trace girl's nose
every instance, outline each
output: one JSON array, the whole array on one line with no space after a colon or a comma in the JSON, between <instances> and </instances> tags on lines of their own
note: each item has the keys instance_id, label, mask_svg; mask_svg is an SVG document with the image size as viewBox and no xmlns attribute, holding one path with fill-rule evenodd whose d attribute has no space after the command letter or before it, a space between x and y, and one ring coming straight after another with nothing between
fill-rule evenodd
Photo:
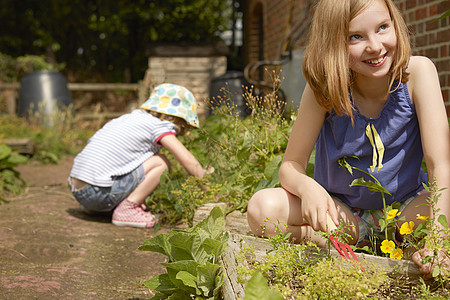
<instances>
[{"instance_id":1,"label":"girl's nose","mask_svg":"<svg viewBox=\"0 0 450 300\"><path fill-rule=\"evenodd\" d=\"M381 41L376 37L370 37L367 46L367 51L370 52L379 52L381 51L383 46L382 45Z\"/></svg>"}]
</instances>

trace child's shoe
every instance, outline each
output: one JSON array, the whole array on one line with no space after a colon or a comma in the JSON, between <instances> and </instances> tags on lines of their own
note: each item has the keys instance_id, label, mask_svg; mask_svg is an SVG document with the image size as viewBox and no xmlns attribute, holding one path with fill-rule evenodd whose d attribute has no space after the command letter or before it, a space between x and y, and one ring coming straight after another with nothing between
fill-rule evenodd
<instances>
[{"instance_id":1,"label":"child's shoe","mask_svg":"<svg viewBox=\"0 0 450 300\"><path fill-rule=\"evenodd\" d=\"M143 228L149 228L154 227L157 222L157 219L151 213L144 210L142 205L137 204L125 199L116 207L113 213L112 220L112 224L119 226L127 226Z\"/></svg>"}]
</instances>

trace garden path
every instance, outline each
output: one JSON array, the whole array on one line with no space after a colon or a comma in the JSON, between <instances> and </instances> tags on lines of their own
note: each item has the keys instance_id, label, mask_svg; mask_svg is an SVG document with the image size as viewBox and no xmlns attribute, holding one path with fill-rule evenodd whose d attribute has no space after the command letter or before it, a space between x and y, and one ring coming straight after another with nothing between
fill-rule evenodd
<instances>
[{"instance_id":1,"label":"garden path","mask_svg":"<svg viewBox=\"0 0 450 300\"><path fill-rule=\"evenodd\" d=\"M113 226L110 222L110 216L90 217L81 213L67 186L67 178L73 158L69 157L64 159L57 165L45 165L30 163L17 168L29 186L25 194L12 198L9 202L0 206L0 299L149 299L152 293L142 285L143 281L166 271L160 264L166 257L158 253L137 251L138 247L147 239L155 235L153 229L143 229ZM171 229L163 227L159 232L167 232Z\"/></svg>"}]
</instances>

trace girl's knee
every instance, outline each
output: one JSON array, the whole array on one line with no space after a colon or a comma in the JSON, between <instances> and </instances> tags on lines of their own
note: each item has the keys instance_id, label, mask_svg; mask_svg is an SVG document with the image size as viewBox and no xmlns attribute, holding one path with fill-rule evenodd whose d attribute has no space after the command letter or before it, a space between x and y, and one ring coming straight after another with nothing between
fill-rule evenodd
<instances>
[{"instance_id":1,"label":"girl's knee","mask_svg":"<svg viewBox=\"0 0 450 300\"><path fill-rule=\"evenodd\" d=\"M161 174L165 171L170 169L170 163L166 156L165 156L161 154L156 154L144 162L144 166L145 172L146 174L150 172L152 170L159 169L161 170Z\"/></svg>"},{"instance_id":2,"label":"girl's knee","mask_svg":"<svg viewBox=\"0 0 450 300\"><path fill-rule=\"evenodd\" d=\"M165 155L159 154L155 155L155 158L158 159L159 165L168 170L169 170L170 166L170 163L168 159Z\"/></svg>"},{"instance_id":3,"label":"girl's knee","mask_svg":"<svg viewBox=\"0 0 450 300\"><path fill-rule=\"evenodd\" d=\"M253 195L249 201L247 208L247 216L248 222L251 228L254 232L259 230L261 225L268 219L278 219L280 209L282 209L281 205L283 204L283 201L280 201L279 196L271 189L265 189L257 192Z\"/></svg>"}]
</instances>

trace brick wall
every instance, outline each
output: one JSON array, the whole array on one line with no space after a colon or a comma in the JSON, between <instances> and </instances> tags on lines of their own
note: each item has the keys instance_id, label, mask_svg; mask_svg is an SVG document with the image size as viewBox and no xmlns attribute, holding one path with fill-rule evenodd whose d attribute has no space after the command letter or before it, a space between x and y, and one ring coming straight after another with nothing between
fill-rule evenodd
<instances>
[{"instance_id":1,"label":"brick wall","mask_svg":"<svg viewBox=\"0 0 450 300\"><path fill-rule=\"evenodd\" d=\"M450 2L447 0L393 0L402 12L412 35L413 50L415 55L423 55L429 57L435 64L438 70L442 92L447 108L447 114L450 115L450 101L449 97L450 91L450 17L439 20L435 20L441 15L450 8Z\"/></svg>"},{"instance_id":2,"label":"brick wall","mask_svg":"<svg viewBox=\"0 0 450 300\"><path fill-rule=\"evenodd\" d=\"M450 8L450 0L393 0L402 12L409 28L410 28L414 54L427 56L434 62L438 70L443 97L447 107L447 114L450 116L450 17L438 21L434 20ZM264 59L269 60L277 59L279 55L280 44L292 25L302 17L307 0L246 0L244 4L244 61L247 63L259 60L256 49L263 45ZM262 17L264 26L264 41L258 41L258 28L255 24L256 17ZM301 48L304 44L304 39L295 44L295 48Z\"/></svg>"}]
</instances>

